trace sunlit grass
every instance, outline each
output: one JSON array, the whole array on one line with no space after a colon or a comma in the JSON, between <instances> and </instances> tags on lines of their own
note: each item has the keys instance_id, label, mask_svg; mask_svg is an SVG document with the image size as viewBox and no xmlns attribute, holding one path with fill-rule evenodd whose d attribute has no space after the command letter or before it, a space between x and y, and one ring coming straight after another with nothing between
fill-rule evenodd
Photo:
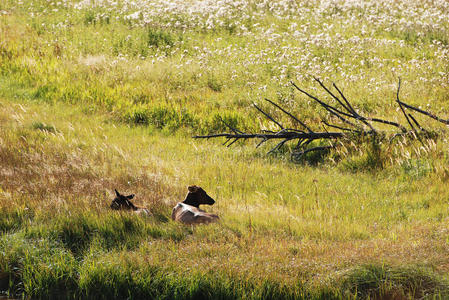
<instances>
[{"instance_id":1,"label":"sunlit grass","mask_svg":"<svg viewBox=\"0 0 449 300\"><path fill-rule=\"evenodd\" d=\"M67 293L82 293L94 297L96 288L108 290L116 296L153 293L144 286L148 271L167 288L167 295L175 294L174 285L186 273L191 274L184 287L189 290L206 279L210 298L222 291L232 298L247 292L256 281L275 284L271 293L298 297L329 292L336 297L343 297L340 287L331 282L343 280L337 272L366 263L386 263L394 266L415 265L445 271L448 260L445 254L447 209L444 182L429 174L409 177L398 167L379 174L367 172L352 173L338 168L297 165L279 159L256 155L251 145L225 149L219 144L191 139L182 135L169 136L140 127L130 127L112 122L107 114L84 114L77 106L18 103L2 100L2 143L1 154L2 172L1 193L3 244L9 246L11 237L22 243L46 242L60 252L56 263L51 255L48 263L57 264L63 275L35 269L47 263L32 268L33 274L42 274L41 283L28 279L24 267L33 261L16 264L11 255L22 256L12 248L2 256L2 270L10 275L11 268L18 268L16 278L9 277L8 284L25 280L29 286L22 290L13 285L10 291L34 295L49 295L62 289L53 280L57 277L72 283ZM220 214L222 221L218 224L191 229L169 221L170 209L175 202L182 200L187 184L201 185L218 203L208 210ZM115 188L136 194L136 203L149 207L154 215L150 216L111 212L108 208ZM112 273L108 263L121 265L120 270L141 270L128 278L127 271ZM142 259L151 262L149 269L139 267ZM56 128L54 132L41 129L40 123ZM173 272L178 275L171 281L162 278ZM142 289L139 293L129 291L127 285ZM397 293L412 293L407 289L393 288ZM233 281L242 278L246 283L242 286ZM268 288L261 284L259 297ZM188 297L184 290L179 297ZM301 289L294 288L299 280ZM86 265L88 257L93 265ZM28 252L31 258L38 254ZM72 274L74 267L79 276Z\"/></svg>"},{"instance_id":2,"label":"sunlit grass","mask_svg":"<svg viewBox=\"0 0 449 300\"><path fill-rule=\"evenodd\" d=\"M446 117L448 110L448 12L444 2L371 1L256 2L215 3L179 2L173 5L163 1L130 3L21 1L0 2L0 251L0 293L13 297L136 298L186 299L379 298L448 297L448 202L449 196L448 135L443 126L420 117L419 121L435 134L421 141L405 139L354 142L346 141L319 159L310 158L295 164L290 158L290 148L268 155L269 145L255 149L256 143L250 141L225 148L220 141L191 139L194 134L227 130L220 120L249 131L272 128L270 123L251 106L254 101L269 111L262 99L267 97L281 104L317 129L325 115L317 106L300 95L289 84L290 79L320 97L324 96L308 75L320 77L328 84L335 81L361 113L404 122L394 102L399 75L403 81L400 99ZM208 226L188 227L170 221L172 205L183 199L190 184L200 185L218 202L206 210L219 214L221 222ZM151 216L109 210L115 187L123 193L136 193L135 203L150 208ZM296 125L274 111L288 126Z\"/></svg>"},{"instance_id":3,"label":"sunlit grass","mask_svg":"<svg viewBox=\"0 0 449 300\"><path fill-rule=\"evenodd\" d=\"M291 17L275 16L254 11L254 20L248 21L242 11L242 22L248 29L227 30L226 23L208 30L192 27L187 16L176 15L176 9L171 17L190 25L184 30L166 25L167 19L163 16L158 16L160 23L143 25L139 20L128 20L114 8L84 5L82 9L73 9L70 3L50 4L38 1L35 5L7 3L2 21L2 33L7 43L2 44L2 69L17 81L34 88L31 96L51 102L59 101L106 108L122 120L139 124L150 124L170 131L185 127L202 132L219 129L214 124L214 115L225 111L235 114L234 118L240 126L253 129L266 122L248 107L250 103L268 97L301 112L305 118L317 117L316 107L295 92L288 82L292 79L305 88L316 89L309 75L337 82L353 102L363 112L374 115L393 115L395 91L398 76L403 78L403 99L413 104L430 105L433 110L447 109L447 32L441 29L447 22L440 18L434 29L412 28L384 28L383 21L398 8L394 3L391 13L385 8L379 8L374 17L380 18L379 22L363 24L365 12L354 4L354 8L336 5L322 11L326 4L304 6L310 10L290 11ZM360 13L355 20L345 21L354 11ZM444 9L436 6L435 16L445 13ZM47 5L56 10L49 13L42 12ZM239 23L239 19L227 21ZM423 22L429 22L424 15Z\"/></svg>"}]
</instances>

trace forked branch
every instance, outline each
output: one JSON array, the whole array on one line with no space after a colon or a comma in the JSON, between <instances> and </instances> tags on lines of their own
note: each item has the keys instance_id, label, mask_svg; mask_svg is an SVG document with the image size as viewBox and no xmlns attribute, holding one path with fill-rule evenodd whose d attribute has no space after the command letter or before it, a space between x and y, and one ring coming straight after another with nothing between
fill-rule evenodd
<instances>
[{"instance_id":1,"label":"forked branch","mask_svg":"<svg viewBox=\"0 0 449 300\"><path fill-rule=\"evenodd\" d=\"M251 133L243 132L231 126L222 120L224 124L230 131L226 133L193 136L196 138L215 138L222 137L226 138L225 145L230 146L239 140L254 139L260 140L256 148L270 140L278 140L278 143L268 152L270 153L282 148L285 144L291 141L298 141L293 148L293 154L296 159L309 152L327 150L334 147L333 140L349 137L356 135L369 135L378 136L382 131L374 127L372 123L377 123L394 127L397 131L393 133L394 136L410 134L420 140L420 133L426 132L411 113L407 113L406 108L414 111L443 123L449 126L449 121L441 118L431 113L403 102L399 98L401 83L399 78L398 88L396 94L396 101L411 130L407 130L405 126L399 123L385 119L369 117L361 115L334 82L332 86L337 93L332 92L319 78L313 78L329 96L336 101L338 106L328 103L311 94L297 86L294 82L291 82L294 88L317 103L339 121L342 124L332 124L325 120L321 120L324 125L324 131L315 130L293 114L270 99L264 99L270 104L287 116L295 123L299 125L301 129L291 128L287 128L271 114L262 109L259 105L253 104L256 109L268 119L279 127L279 131L271 131L263 130L258 133ZM319 141L318 145L311 144L314 141ZM324 141L328 141L329 145L323 145ZM335 129L329 132L326 127Z\"/></svg>"}]
</instances>

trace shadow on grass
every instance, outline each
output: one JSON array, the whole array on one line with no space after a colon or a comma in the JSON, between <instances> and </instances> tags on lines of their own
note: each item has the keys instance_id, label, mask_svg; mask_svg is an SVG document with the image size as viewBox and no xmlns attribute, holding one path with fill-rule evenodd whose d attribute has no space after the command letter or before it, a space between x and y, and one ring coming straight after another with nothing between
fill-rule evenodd
<instances>
[{"instance_id":1,"label":"shadow on grass","mask_svg":"<svg viewBox=\"0 0 449 300\"><path fill-rule=\"evenodd\" d=\"M21 208L2 208L0 211L0 233L7 233L11 231L19 230L22 226L23 223L32 222L34 215L34 211L29 209Z\"/></svg>"},{"instance_id":2,"label":"shadow on grass","mask_svg":"<svg viewBox=\"0 0 449 300\"><path fill-rule=\"evenodd\" d=\"M441 298L449 297L449 287L448 282L444 282L434 274L427 270L417 267L412 266L404 267L391 267L383 265L370 264L361 266L352 270L345 275L342 282L342 286L345 295L362 299L420 299L433 296Z\"/></svg>"},{"instance_id":3,"label":"shadow on grass","mask_svg":"<svg viewBox=\"0 0 449 300\"><path fill-rule=\"evenodd\" d=\"M313 294L307 291L303 286L289 287L275 282L267 281L259 282L248 279L238 278L230 278L217 273L199 274L180 274L155 267L148 266L139 272L128 270L115 266L109 266L101 270L91 271L87 274L81 274L80 286L83 298L100 299L114 298L151 299L187 299L191 300L214 299L335 299L339 297L327 290L318 292Z\"/></svg>"},{"instance_id":4,"label":"shadow on grass","mask_svg":"<svg viewBox=\"0 0 449 300\"><path fill-rule=\"evenodd\" d=\"M268 279L261 280L243 273L231 275L219 270L204 272L202 268L185 270L181 268L155 264L135 252L116 250L105 250L103 244L105 237L100 234L94 236L90 250L83 256L78 258L60 242L49 239L28 239L24 233L5 234L0 241L0 293L12 297L37 298L129 299L353 299L405 299L428 298L445 298L449 296L447 280L430 271L416 266L402 267L392 267L379 264L364 265L351 270L339 278L333 278L327 283L313 285L300 281L295 284L288 284ZM135 232L135 224L123 224L117 227L124 231ZM72 233L66 238L80 237L79 233ZM81 226L77 228L75 223L74 232L86 228ZM120 220L120 215L113 220Z\"/></svg>"},{"instance_id":5,"label":"shadow on grass","mask_svg":"<svg viewBox=\"0 0 449 300\"><path fill-rule=\"evenodd\" d=\"M81 256L89 247L94 239L97 239L103 250L120 249L132 250L138 247L141 242L149 238L162 239L168 239L176 241L181 241L187 233L172 224L167 224L145 220L144 217L138 217L134 214L129 212L114 212L106 218L101 218L92 214L82 214L68 217L60 217L55 228L52 229L52 234L55 238L63 243L65 247L71 251L76 256Z\"/></svg>"}]
</instances>

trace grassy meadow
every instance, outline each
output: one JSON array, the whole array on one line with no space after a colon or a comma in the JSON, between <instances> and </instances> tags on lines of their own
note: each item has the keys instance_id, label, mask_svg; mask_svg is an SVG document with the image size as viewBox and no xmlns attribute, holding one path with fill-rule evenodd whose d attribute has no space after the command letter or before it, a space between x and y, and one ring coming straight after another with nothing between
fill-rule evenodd
<instances>
[{"instance_id":1,"label":"grassy meadow","mask_svg":"<svg viewBox=\"0 0 449 300\"><path fill-rule=\"evenodd\" d=\"M325 156L293 163L289 146L269 155L270 144L256 149L256 140L224 147L223 140L192 140L193 135L226 131L220 117L237 128L250 132L277 128L251 105L255 102L293 128L297 125L262 100L269 97L319 131L322 119L335 121L316 104L294 90L290 81L330 102L311 76L321 78L328 87L334 81L362 114L406 123L395 102L398 77L402 78L401 100L449 118L449 2L444 0L320 1L274 1L250 0L200 1L20 0L2 0L0 10L0 295L11 298L222 299L444 299L449 298L449 133L443 125L418 115L419 122L434 133L421 141L405 138L354 143L344 142ZM184 198L190 184L201 185L217 204L204 209L219 214L221 223L191 228L170 220L171 208ZM150 208L151 216L110 210L115 188L125 194L135 193L134 203Z\"/></svg>"}]
</instances>

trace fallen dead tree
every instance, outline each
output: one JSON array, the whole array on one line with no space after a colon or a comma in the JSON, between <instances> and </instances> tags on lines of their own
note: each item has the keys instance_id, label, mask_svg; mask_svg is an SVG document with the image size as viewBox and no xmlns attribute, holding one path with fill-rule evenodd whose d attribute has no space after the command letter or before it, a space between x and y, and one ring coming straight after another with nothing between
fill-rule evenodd
<instances>
[{"instance_id":1,"label":"fallen dead tree","mask_svg":"<svg viewBox=\"0 0 449 300\"><path fill-rule=\"evenodd\" d=\"M313 129L294 115L270 99L264 99L291 119L301 129L284 127L281 122L257 105L253 104L256 109L279 128L279 131L262 130L258 133L243 132L222 120L229 132L214 134L193 136L196 138L226 138L224 145L229 146L240 140L259 139L258 147L270 140L277 140L278 142L268 153L274 152L289 142L296 142L292 154L293 158L298 159L309 152L328 150L335 147L335 141L344 138L353 138L363 136L371 136L375 138L386 136L385 132L375 127L375 123L394 128L390 132L391 139L398 136L408 136L421 141L421 137L430 134L417 120L412 114L412 112L424 115L449 126L449 121L441 118L431 113L401 101L399 97L401 85L401 80L399 79L396 97L396 101L405 120L407 125L386 119L362 116L354 107L334 82L333 85L334 91L327 87L317 78L313 78L320 86L338 105L332 105L307 92L291 82L294 88L317 103L332 116L334 120L338 120L338 124L333 124L326 120L321 120L324 131L317 131ZM325 141L328 141L327 145L323 145ZM311 143L317 141L319 143Z\"/></svg>"}]
</instances>

